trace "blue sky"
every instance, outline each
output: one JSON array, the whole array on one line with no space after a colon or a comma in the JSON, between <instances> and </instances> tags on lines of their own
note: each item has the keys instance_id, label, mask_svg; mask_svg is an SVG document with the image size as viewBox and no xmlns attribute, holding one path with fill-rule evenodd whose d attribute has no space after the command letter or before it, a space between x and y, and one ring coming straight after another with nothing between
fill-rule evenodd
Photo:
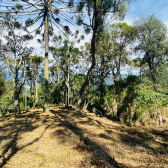
<instances>
[{"instance_id":1,"label":"blue sky","mask_svg":"<svg viewBox=\"0 0 168 168\"><path fill-rule=\"evenodd\" d=\"M167 25L168 27L168 0L132 0L129 6L130 9L128 13L127 13L124 21L131 25L139 16L147 16L153 14L155 14L155 16L163 21L163 23ZM40 37L36 37L35 39L30 42L29 46L33 46L36 48L35 53L36 54L43 55L45 50L40 48L40 44L37 43L37 38L39 38ZM86 36L85 41L87 42L90 40L91 36L91 34L90 34ZM37 25L34 25L31 29L33 30L34 28L34 26L37 27ZM71 29L76 30L76 28L74 27ZM81 32L81 34L84 34L84 32ZM49 56L51 59L51 54ZM57 29L56 31L58 31Z\"/></svg>"},{"instance_id":2,"label":"blue sky","mask_svg":"<svg viewBox=\"0 0 168 168\"><path fill-rule=\"evenodd\" d=\"M129 6L130 10L129 11L126 15L124 22L126 22L131 25L139 16L147 16L153 14L155 14L155 16L163 21L163 23L167 25L168 27L168 0L132 0ZM36 53L41 55L43 50L41 49L39 43L38 45L36 40L33 40L30 44L37 48ZM88 42L91 37L91 34L87 35L85 35L85 41L87 41ZM74 27L70 28L73 30L76 30L76 28ZM81 34L84 34L84 32L81 32ZM33 25L32 29L33 31L33 27L34 27ZM37 27L37 26L38 25L34 26Z\"/></svg>"},{"instance_id":3,"label":"blue sky","mask_svg":"<svg viewBox=\"0 0 168 168\"><path fill-rule=\"evenodd\" d=\"M167 25L168 27L168 0L132 0L132 1L129 6L129 10L125 17L124 22L126 22L131 25L138 17L143 16L147 16L153 14L155 14L156 17L163 21L163 23ZM38 54L42 55L43 51L43 49L40 49L40 45L39 44L38 45L36 40L32 40L34 41L29 45L33 45L32 44L37 47L36 52ZM139 70L131 69L126 67L123 69L123 73L128 73L128 72L136 74L140 73L139 72ZM91 34L85 36L85 42L87 42L90 40L91 36ZM49 55L50 59L52 57L51 54ZM77 29L73 27L72 29L76 30ZM85 32L81 32L82 35ZM83 44L79 44L79 46L81 45Z\"/></svg>"},{"instance_id":4,"label":"blue sky","mask_svg":"<svg viewBox=\"0 0 168 168\"><path fill-rule=\"evenodd\" d=\"M168 28L168 0L132 0L132 1L129 6L129 11L126 15L124 22L126 22L131 25L133 24L133 23L138 17L143 16L147 16L153 14L158 18L165 24L166 24ZM124 75L126 72L130 72L134 74L139 74L139 69L132 69L125 67L123 71Z\"/></svg>"},{"instance_id":5,"label":"blue sky","mask_svg":"<svg viewBox=\"0 0 168 168\"><path fill-rule=\"evenodd\" d=\"M155 14L156 17L163 21L163 23L168 25L168 0L132 0L132 1L129 6L130 6L130 9L127 15L126 16L125 21L129 23L132 23L137 17L142 16L147 16L153 14Z\"/></svg>"}]
</instances>

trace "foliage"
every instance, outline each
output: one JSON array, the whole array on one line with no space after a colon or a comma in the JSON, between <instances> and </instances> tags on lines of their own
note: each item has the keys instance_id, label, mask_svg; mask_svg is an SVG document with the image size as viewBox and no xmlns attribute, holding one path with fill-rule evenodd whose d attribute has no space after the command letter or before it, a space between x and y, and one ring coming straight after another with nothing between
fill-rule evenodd
<instances>
[{"instance_id":1,"label":"foliage","mask_svg":"<svg viewBox=\"0 0 168 168\"><path fill-rule=\"evenodd\" d=\"M75 74L72 80L72 86L73 96L73 100L75 103L78 99L80 87L78 86L82 86L82 85L84 82L84 75L80 74Z\"/></svg>"},{"instance_id":2,"label":"foliage","mask_svg":"<svg viewBox=\"0 0 168 168\"><path fill-rule=\"evenodd\" d=\"M33 0L33 4L31 0L11 0L7 4L5 0L1 0L0 10L0 29L4 32L0 32L6 40L0 40L0 63L4 64L0 69L6 69L12 76L12 82L5 79L0 75L0 106L3 112L13 111L19 104L20 99L20 110L24 110L26 101L29 109L34 106L34 102L35 98L37 106L44 106L44 111L49 111L49 103L57 104L65 102L66 107L71 103L77 106L77 110L81 107L88 107L91 111L94 107L101 113L112 118L116 118L127 123L133 122L151 107L161 106L160 108L166 106L168 90L168 60L167 56L168 52L167 29L163 23L153 15L142 17L134 22L134 27L125 23L117 23L107 27L110 23L112 19L120 18L124 18L127 8L125 0L81 0L77 2L56 0ZM78 26L83 26L86 33L92 33L90 41L80 48L76 47L77 43L84 39L84 35L80 35L80 31L71 32L68 26L65 26L65 21L76 26L73 22L74 10L76 13L76 21ZM45 40L45 58L37 55L30 56L33 49L27 47L28 40L32 39L37 35L41 35L42 39L37 40L42 44ZM122 68L127 66L132 67L132 66L140 68L140 77L133 75L128 75L128 77L123 79L121 72ZM132 54L132 51L142 55L132 60L128 57ZM108 87L105 82L107 77L111 77L114 83ZM54 27L58 28L65 36L56 35ZM53 36L54 45L49 47L49 36ZM26 88L25 83L30 85L30 92L28 93L22 88ZM49 61L49 49L54 59ZM32 25L37 27L31 32L28 31ZM19 20L27 18L24 24ZM41 66L44 61L45 66ZM15 98L15 108L13 104Z\"/></svg>"},{"instance_id":3,"label":"foliage","mask_svg":"<svg viewBox=\"0 0 168 168\"><path fill-rule=\"evenodd\" d=\"M76 74L74 77L73 81L73 85L72 89L76 92L78 92L80 88L78 87L80 86L84 83L84 79L83 75L78 74L80 75Z\"/></svg>"},{"instance_id":4,"label":"foliage","mask_svg":"<svg viewBox=\"0 0 168 168\"><path fill-rule=\"evenodd\" d=\"M119 23L117 24L113 24L107 29L101 33L97 42L97 53L100 57L98 61L98 65L101 72L100 71L101 80L107 77L108 76L112 78L114 83L113 88L114 92L113 93L113 98L116 108L113 108L113 113L115 117L117 114L117 99L119 90L118 87L118 80L121 75L121 67L123 67L127 65L131 65L131 61L128 56L132 53L128 50L128 46L134 42L136 38L137 34L137 32L135 28L125 23Z\"/></svg>"},{"instance_id":5,"label":"foliage","mask_svg":"<svg viewBox=\"0 0 168 168\"><path fill-rule=\"evenodd\" d=\"M79 13L77 17L77 24L79 25L83 25L86 33L89 33L92 29L91 49L91 53L90 55L92 64L88 70L87 75L85 79L85 81L82 86L79 93L80 95L77 106L77 109L79 109L82 102L84 92L89 83L89 80L91 76L91 73L94 68L96 64L96 42L101 32L103 31L105 23L105 18L110 15L112 20L112 18L124 18L127 8L124 0L119 1L115 0L100 0L96 1L84 0L85 1L81 1L77 7L77 9ZM87 10L87 15L84 15L84 14ZM89 22L88 20L89 17Z\"/></svg>"},{"instance_id":6,"label":"foliage","mask_svg":"<svg viewBox=\"0 0 168 168\"><path fill-rule=\"evenodd\" d=\"M157 103L163 105L161 104L166 104L168 97L168 96L164 94L158 93L152 90L140 90L136 93L138 93L137 100L140 105L145 104L155 104Z\"/></svg>"},{"instance_id":7,"label":"foliage","mask_svg":"<svg viewBox=\"0 0 168 168\"><path fill-rule=\"evenodd\" d=\"M159 106L161 108L168 106L166 105L168 100L168 96L164 94L156 92L152 90L146 90L142 88L143 89L141 89L136 93L138 94L136 98L137 100L137 112L136 116L137 118L141 117L141 116L145 111L151 107Z\"/></svg>"},{"instance_id":8,"label":"foliage","mask_svg":"<svg viewBox=\"0 0 168 168\"><path fill-rule=\"evenodd\" d=\"M44 58L41 56L36 55L32 56L31 57L30 55L26 57L26 64L27 62L26 71L26 79L27 83L30 87L30 91L32 102L33 100L32 106L38 106L38 88L39 78L39 74L42 73L42 63L44 62Z\"/></svg>"},{"instance_id":9,"label":"foliage","mask_svg":"<svg viewBox=\"0 0 168 168\"><path fill-rule=\"evenodd\" d=\"M166 25L164 25L162 21L157 18L153 15L150 15L146 17L141 17L137 20L134 23L136 29L138 33L138 44L135 48L134 51L138 52L139 50L143 55L141 62L141 66L142 64L146 64L148 65L148 69L147 73L148 77L152 80L155 91L159 90L158 89L157 85L160 80L158 80L158 78L161 74L160 73L160 68L165 65L167 58L167 53L168 45L166 35L167 37L167 30Z\"/></svg>"},{"instance_id":10,"label":"foliage","mask_svg":"<svg viewBox=\"0 0 168 168\"><path fill-rule=\"evenodd\" d=\"M140 117L141 117L143 113L151 107L161 106L159 107L162 108L167 106L166 103L168 101L168 97L166 94L155 92L151 86L147 86L144 81L144 80L132 75L131 76L127 76L129 77L125 79L120 79L118 83L119 88L118 107L118 117L126 122L131 122L136 120Z\"/></svg>"},{"instance_id":11,"label":"foliage","mask_svg":"<svg viewBox=\"0 0 168 168\"><path fill-rule=\"evenodd\" d=\"M65 85L65 81L61 81L58 85L58 83L54 83L56 84L50 89L50 94L51 92L50 96L50 100L52 104L59 104L65 102L64 99L64 95Z\"/></svg>"},{"instance_id":12,"label":"foliage","mask_svg":"<svg viewBox=\"0 0 168 168\"><path fill-rule=\"evenodd\" d=\"M9 33L3 36L6 40L6 42L7 43L3 44L3 52L5 53L3 56L3 60L6 65L7 65L9 73L13 74L12 75L13 83L14 100L15 111L15 115L18 111L20 113L19 97L23 88L24 82L25 84L26 72L26 57L30 54L32 53L33 49L32 47L27 47L27 42L25 41L30 40L24 37L24 39L21 37L23 37L21 33L23 30L23 29L22 25L16 27L16 23L14 18L12 16L8 15L3 17L4 21L3 27L4 26L7 30L8 32ZM18 30L19 32L19 33L17 32Z\"/></svg>"},{"instance_id":13,"label":"foliage","mask_svg":"<svg viewBox=\"0 0 168 168\"><path fill-rule=\"evenodd\" d=\"M49 48L54 58L53 62L56 64L51 68L52 72L53 75L56 70L57 82L58 83L57 90L54 91L59 94L58 95L57 97L61 96L60 95L59 87L60 79L60 75L62 71L64 76L65 82L65 104L67 107L70 102L70 92L72 84L72 79L75 72L72 72L72 67L74 67L79 63L79 59L81 56L81 51L79 51L79 49L74 47L76 43L78 43L85 38L84 37L82 34L79 38L79 32L77 29L73 38L63 40L63 38L61 35L57 36L54 36L53 40L57 47L57 48L53 46ZM59 101L59 99L56 100ZM55 99L54 102L56 101Z\"/></svg>"},{"instance_id":14,"label":"foliage","mask_svg":"<svg viewBox=\"0 0 168 168\"><path fill-rule=\"evenodd\" d=\"M14 107L13 92L13 85L11 81L5 81L4 86L5 86L5 90L4 90L2 95L0 97L0 108L2 113L12 112L14 111Z\"/></svg>"},{"instance_id":15,"label":"foliage","mask_svg":"<svg viewBox=\"0 0 168 168\"><path fill-rule=\"evenodd\" d=\"M0 98L1 96L5 90L5 79L4 81L1 71L0 74Z\"/></svg>"}]
</instances>

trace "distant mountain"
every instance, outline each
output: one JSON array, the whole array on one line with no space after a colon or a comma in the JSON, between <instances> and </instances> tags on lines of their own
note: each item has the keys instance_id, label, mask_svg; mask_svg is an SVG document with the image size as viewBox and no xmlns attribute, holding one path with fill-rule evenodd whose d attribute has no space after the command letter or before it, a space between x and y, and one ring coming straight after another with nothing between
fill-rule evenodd
<instances>
[{"instance_id":1,"label":"distant mountain","mask_svg":"<svg viewBox=\"0 0 168 168\"><path fill-rule=\"evenodd\" d=\"M113 82L112 78L109 77L105 79L105 83L106 85L110 85L114 83ZM9 72L5 72L6 74L6 76L7 80L12 81L12 76L10 76ZM120 75L124 78L125 78L129 75L123 74ZM18 74L21 75L21 73Z\"/></svg>"},{"instance_id":2,"label":"distant mountain","mask_svg":"<svg viewBox=\"0 0 168 168\"><path fill-rule=\"evenodd\" d=\"M113 84L113 79L109 77L105 79L105 83L106 85L110 85ZM121 74L122 78L127 78L128 75L124 74Z\"/></svg>"}]
</instances>

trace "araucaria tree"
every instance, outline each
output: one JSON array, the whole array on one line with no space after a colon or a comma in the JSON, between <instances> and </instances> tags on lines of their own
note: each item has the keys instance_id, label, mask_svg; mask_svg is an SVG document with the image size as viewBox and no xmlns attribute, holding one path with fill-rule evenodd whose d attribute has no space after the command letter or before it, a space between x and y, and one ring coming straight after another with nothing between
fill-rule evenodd
<instances>
[{"instance_id":1,"label":"araucaria tree","mask_svg":"<svg viewBox=\"0 0 168 168\"><path fill-rule=\"evenodd\" d=\"M80 13L77 18L77 24L79 25L83 25L85 29L86 33L92 32L91 45L91 55L92 63L88 71L86 76L85 81L80 90L80 94L77 106L77 109L79 109L82 102L83 96L84 91L87 86L88 85L91 74L92 71L96 64L96 48L95 46L97 38L99 34L103 29L105 25L105 17L106 19L108 15L110 19L110 21L118 18L119 17L124 17L126 10L127 9L124 0L82 0L77 7L78 12Z\"/></svg>"},{"instance_id":2,"label":"araucaria tree","mask_svg":"<svg viewBox=\"0 0 168 168\"><path fill-rule=\"evenodd\" d=\"M65 105L66 107L69 105L70 101L71 80L70 72L72 65L73 65L78 62L79 62L79 56L81 53L78 48L75 48L75 44L80 42L80 41L84 39L84 35L81 35L79 38L79 32L77 29L76 32L74 34L74 38L71 38L71 40L66 40L68 39L62 40L64 39L60 36L55 36L53 39L56 45L58 43L57 47L58 46L60 45L61 47L58 48L54 47L50 47L50 51L52 52L53 56L57 62L57 63L61 64L58 66L57 64L57 72L59 72L60 74L60 70L59 69L63 70L65 79L65 87L66 85L65 94ZM57 76L61 76L58 73L57 74Z\"/></svg>"},{"instance_id":3,"label":"araucaria tree","mask_svg":"<svg viewBox=\"0 0 168 168\"><path fill-rule=\"evenodd\" d=\"M43 63L44 59L42 56L33 55L35 56L30 56L26 57L27 67L26 66L27 72L27 81L30 87L31 99L32 103L33 103L32 105L36 107L38 107L38 84L39 72L43 70L42 69L40 65ZM33 99L32 95L35 95L35 98ZM36 99L35 100L35 101L32 100Z\"/></svg>"},{"instance_id":4,"label":"araucaria tree","mask_svg":"<svg viewBox=\"0 0 168 168\"><path fill-rule=\"evenodd\" d=\"M35 24L39 23L39 25L31 32L33 33L34 31L34 35L40 34L42 30L42 29L44 25L44 33L45 49L44 73L45 83L45 101L44 110L45 112L49 112L49 74L48 70L49 48L49 35L53 35L54 26L63 32L67 32L70 33L69 27L67 26L63 26L60 21L61 19L72 24L74 23L71 20L71 14L67 15L66 14L67 10L74 8L73 4L73 0L63 0L65 1L59 0L33 0L33 2L30 0L9 0L8 4L5 0L1 0L0 16L9 13L14 16L19 16L23 18L25 18L25 16L30 17L26 20L25 25L25 31L29 27Z\"/></svg>"}]
</instances>

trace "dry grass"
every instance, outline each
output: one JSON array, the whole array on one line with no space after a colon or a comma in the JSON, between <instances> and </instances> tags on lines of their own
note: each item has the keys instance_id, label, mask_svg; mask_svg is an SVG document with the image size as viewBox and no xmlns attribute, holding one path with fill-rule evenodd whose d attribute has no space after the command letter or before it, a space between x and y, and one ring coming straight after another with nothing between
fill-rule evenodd
<instances>
[{"instance_id":1,"label":"dry grass","mask_svg":"<svg viewBox=\"0 0 168 168\"><path fill-rule=\"evenodd\" d=\"M164 127L151 127L143 126L129 127L111 121L105 118L101 118L92 113L89 113L85 111L80 111L78 112L73 109L67 109L59 107L50 107L51 113L43 113L41 109L34 109L15 117L10 116L0 117L0 154L4 155L7 161L5 162L3 157L1 157L1 163L0 167L23 168L42 168L40 167L54 168L112 168L116 167L133 168L147 167L164 168L168 167L168 128L165 124Z\"/></svg>"}]
</instances>

